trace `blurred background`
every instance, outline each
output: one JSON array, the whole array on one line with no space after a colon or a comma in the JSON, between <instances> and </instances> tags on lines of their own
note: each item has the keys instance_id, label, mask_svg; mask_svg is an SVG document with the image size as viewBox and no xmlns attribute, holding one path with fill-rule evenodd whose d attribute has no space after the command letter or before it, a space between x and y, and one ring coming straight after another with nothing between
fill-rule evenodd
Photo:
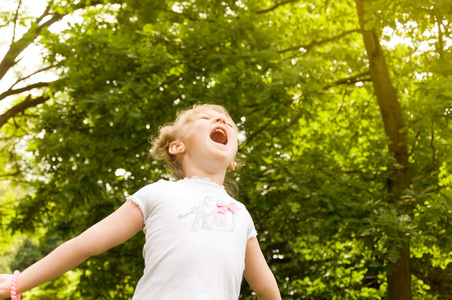
<instances>
[{"instance_id":1,"label":"blurred background","mask_svg":"<svg viewBox=\"0 0 452 300\"><path fill-rule=\"evenodd\" d=\"M157 133L158 127L173 119L177 111L201 102L225 105L240 129L239 157L241 162L236 171L227 174L239 184L238 200L246 205L254 219L265 256L276 277L284 299L452 299L452 230L452 63L452 2L437 0L359 0L353 1L251 0L125 1L95 0L64 1L56 0L4 0L0 5L0 273L21 270L114 211L130 195L146 184L173 176L165 166L149 157L148 137ZM130 299L143 268L143 233L87 262L63 276L23 295L24 299ZM256 299L244 281L240 299Z\"/></svg>"}]
</instances>

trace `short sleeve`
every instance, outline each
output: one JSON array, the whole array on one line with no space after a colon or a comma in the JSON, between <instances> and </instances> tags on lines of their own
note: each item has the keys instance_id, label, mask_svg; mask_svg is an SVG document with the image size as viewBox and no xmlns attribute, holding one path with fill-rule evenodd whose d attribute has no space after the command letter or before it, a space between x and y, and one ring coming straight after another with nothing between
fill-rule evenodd
<instances>
[{"instance_id":1,"label":"short sleeve","mask_svg":"<svg viewBox=\"0 0 452 300\"><path fill-rule=\"evenodd\" d=\"M248 233L247 232L248 236L247 235L248 240L252 238L257 236L258 234L255 228L255 226L251 216L248 211L249 222Z\"/></svg>"},{"instance_id":2,"label":"short sleeve","mask_svg":"<svg viewBox=\"0 0 452 300\"><path fill-rule=\"evenodd\" d=\"M153 185L151 184L142 188L136 192L132 195L126 198L127 200L131 200L132 201L138 206L140 210L143 215L144 220L148 219L149 213L149 203L153 193L152 191L153 189Z\"/></svg>"},{"instance_id":3,"label":"short sleeve","mask_svg":"<svg viewBox=\"0 0 452 300\"><path fill-rule=\"evenodd\" d=\"M256 230L255 230L253 226L253 229L249 232L248 236L248 240L252 238L257 236L258 234Z\"/></svg>"}]
</instances>

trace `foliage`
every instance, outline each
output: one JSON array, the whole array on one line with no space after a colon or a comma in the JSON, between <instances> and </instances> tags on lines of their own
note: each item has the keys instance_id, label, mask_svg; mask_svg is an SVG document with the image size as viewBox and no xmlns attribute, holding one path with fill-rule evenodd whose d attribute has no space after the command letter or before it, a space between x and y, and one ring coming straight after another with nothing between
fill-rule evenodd
<instances>
[{"instance_id":1,"label":"foliage","mask_svg":"<svg viewBox=\"0 0 452 300\"><path fill-rule=\"evenodd\" d=\"M58 69L60 78L54 88L59 91L42 105L29 111L40 118L19 117L3 126L1 134L6 137L20 134L26 137L26 144L13 139L3 141L0 159L11 171L22 170L15 178L16 183L26 180L28 194L22 198L10 226L14 231L37 233L45 228L46 235L61 241L73 237L120 206L124 198L146 184L171 175L164 166L150 158L147 137L156 133L158 126L172 119L176 111L199 102L219 103L227 107L245 137L240 146L241 167L231 175L241 187L238 199L246 204L254 218L263 250L279 282L284 299L384 299L387 285L385 274L398 258L397 247L409 240L412 248L413 288L416 297L428 299L449 297L451 292L446 283L451 276L450 255L452 195L450 190L452 164L448 155L451 149L451 84L449 23L441 21L451 17L435 6L448 5L440 1L420 1L410 6L403 1L374 1L370 12L383 40L390 73L404 113L409 147L411 184L398 203L391 202L386 186L397 163L389 153L380 110L374 96L354 2L286 1L282 4L269 1L222 1L202 0L187 2L126 0L105 3L83 9L82 17L61 34L46 32L41 41L50 52L43 58L51 65L65 66ZM130 241L88 261L79 267L76 274L82 274L74 297L129 299L143 267L141 252L143 237L139 235ZM410 39L410 43L390 44L396 35ZM252 299L250 289L244 283L241 298ZM433 30L440 22L443 45L438 42L439 34ZM419 50L417 46L436 42L436 47ZM52 244L48 238L40 241L41 248ZM56 285L48 285L44 290L56 290Z\"/></svg>"}]
</instances>

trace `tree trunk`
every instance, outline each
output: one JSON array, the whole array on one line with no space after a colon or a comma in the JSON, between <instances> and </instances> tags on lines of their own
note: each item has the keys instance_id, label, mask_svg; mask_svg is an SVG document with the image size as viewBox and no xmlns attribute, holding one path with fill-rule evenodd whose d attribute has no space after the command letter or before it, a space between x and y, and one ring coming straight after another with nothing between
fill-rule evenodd
<instances>
[{"instance_id":1,"label":"tree trunk","mask_svg":"<svg viewBox=\"0 0 452 300\"><path fill-rule=\"evenodd\" d=\"M412 300L411 283L411 274L410 257L410 253L409 244L403 248L399 249L400 258L394 266L394 269L388 273L388 300Z\"/></svg>"},{"instance_id":2,"label":"tree trunk","mask_svg":"<svg viewBox=\"0 0 452 300\"><path fill-rule=\"evenodd\" d=\"M363 38L369 61L369 68L374 89L382 117L386 134L390 141L388 148L390 154L394 156L399 166L394 169L395 179L388 181L388 190L394 202L398 202L400 194L409 186L408 165L408 150L406 144L406 134L404 130L405 125L403 119L400 104L399 104L396 91L392 85L384 55L375 29L366 27L370 19L368 17L366 13L366 8L369 4L369 0L356 0L357 10ZM400 258L394 265L391 271L388 272L388 300L412 300L411 283L410 252L409 242L398 249Z\"/></svg>"}]
</instances>

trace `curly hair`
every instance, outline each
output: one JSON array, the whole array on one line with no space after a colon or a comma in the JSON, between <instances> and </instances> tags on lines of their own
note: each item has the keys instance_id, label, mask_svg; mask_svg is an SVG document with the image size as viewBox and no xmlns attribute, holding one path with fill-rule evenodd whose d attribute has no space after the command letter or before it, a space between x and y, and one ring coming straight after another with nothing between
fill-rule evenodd
<instances>
[{"instance_id":1,"label":"curly hair","mask_svg":"<svg viewBox=\"0 0 452 300\"><path fill-rule=\"evenodd\" d=\"M219 105L207 104L195 105L190 109L184 110L177 113L175 121L159 128L159 134L155 137L150 137L150 141L152 145L151 154L156 160L164 160L177 178L181 179L184 178L184 172L182 167L182 163L178 157L169 152L169 147L172 142L175 141L183 135L185 126L197 118L196 117L206 111L211 110L218 112L224 115L232 121L232 120L227 110L223 107ZM238 131L238 130L234 122L232 122L235 130ZM231 180L226 180L230 186ZM232 188L236 190L236 187Z\"/></svg>"}]
</instances>

